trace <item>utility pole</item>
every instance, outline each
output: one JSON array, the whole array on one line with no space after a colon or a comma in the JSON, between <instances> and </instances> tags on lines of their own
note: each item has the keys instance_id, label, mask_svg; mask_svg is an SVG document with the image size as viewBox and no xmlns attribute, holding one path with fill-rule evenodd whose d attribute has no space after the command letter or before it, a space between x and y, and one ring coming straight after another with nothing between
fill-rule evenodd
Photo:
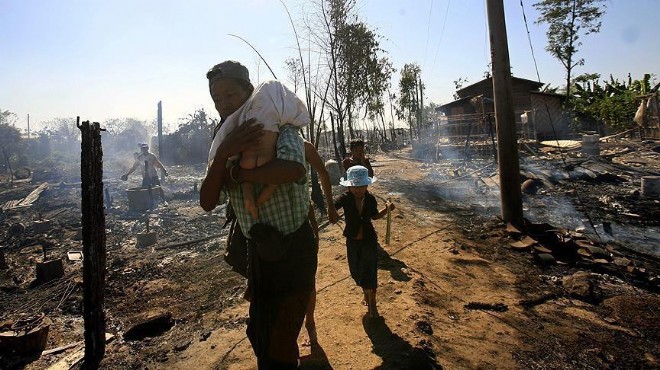
<instances>
[{"instance_id":1,"label":"utility pole","mask_svg":"<svg viewBox=\"0 0 660 370\"><path fill-rule=\"evenodd\" d=\"M157 107L157 115L158 137L158 156L162 161L163 157L162 128L162 101L159 101Z\"/></svg>"},{"instance_id":2,"label":"utility pole","mask_svg":"<svg viewBox=\"0 0 660 370\"><path fill-rule=\"evenodd\" d=\"M505 223L510 223L521 226L523 221L517 136L513 103L513 98L508 45L503 0L486 0L491 50L492 72L498 151L498 161L500 184L502 218Z\"/></svg>"},{"instance_id":3,"label":"utility pole","mask_svg":"<svg viewBox=\"0 0 660 370\"><path fill-rule=\"evenodd\" d=\"M27 114L27 136L29 140L30 138L30 116L31 115Z\"/></svg>"}]
</instances>

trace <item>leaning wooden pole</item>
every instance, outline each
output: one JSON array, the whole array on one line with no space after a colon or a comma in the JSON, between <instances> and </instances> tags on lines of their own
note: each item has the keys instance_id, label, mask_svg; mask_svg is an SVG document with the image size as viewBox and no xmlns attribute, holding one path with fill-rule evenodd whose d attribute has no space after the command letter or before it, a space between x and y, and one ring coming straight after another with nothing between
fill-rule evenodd
<instances>
[{"instance_id":1,"label":"leaning wooden pole","mask_svg":"<svg viewBox=\"0 0 660 370\"><path fill-rule=\"evenodd\" d=\"M79 116L77 126L82 132L81 158L82 206L83 262L83 308L85 348L84 365L85 369L97 369L105 353L104 287L105 281L106 249L105 222L104 211L102 173L103 157L99 122L84 121L81 125Z\"/></svg>"},{"instance_id":2,"label":"leaning wooden pole","mask_svg":"<svg viewBox=\"0 0 660 370\"><path fill-rule=\"evenodd\" d=\"M162 128L163 124L162 115L162 101L159 101L157 105L157 120L158 142L158 156L161 160L164 158L163 137Z\"/></svg>"},{"instance_id":3,"label":"leaning wooden pole","mask_svg":"<svg viewBox=\"0 0 660 370\"><path fill-rule=\"evenodd\" d=\"M491 50L492 72L498 150L502 217L504 222L522 225L523 216L522 209L522 198L520 184L518 149L514 110L509 56L506 29L503 0L487 0L487 8Z\"/></svg>"}]
</instances>

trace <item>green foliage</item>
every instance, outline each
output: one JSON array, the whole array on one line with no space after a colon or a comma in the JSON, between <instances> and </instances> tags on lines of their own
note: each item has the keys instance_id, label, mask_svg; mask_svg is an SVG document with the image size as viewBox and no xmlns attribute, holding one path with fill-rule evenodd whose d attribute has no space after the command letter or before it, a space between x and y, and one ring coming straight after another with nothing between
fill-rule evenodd
<instances>
[{"instance_id":1,"label":"green foliage","mask_svg":"<svg viewBox=\"0 0 660 370\"><path fill-rule=\"evenodd\" d=\"M465 84L469 82L467 78L465 77L459 77L458 79L453 81L454 86L456 91L460 90ZM461 97L455 92L453 93L453 97L456 101L457 100ZM485 78L489 78L490 76L489 77L485 77Z\"/></svg>"},{"instance_id":2,"label":"green foliage","mask_svg":"<svg viewBox=\"0 0 660 370\"><path fill-rule=\"evenodd\" d=\"M584 59L575 59L578 49L582 44L579 37L600 32L601 20L605 9L604 0L542 0L533 5L540 13L539 17L535 23L539 24L547 23L549 27L546 33L548 40L546 50L563 64L566 72L567 99L570 93L569 89L572 69L577 66L584 64Z\"/></svg>"},{"instance_id":3,"label":"green foliage","mask_svg":"<svg viewBox=\"0 0 660 370\"><path fill-rule=\"evenodd\" d=\"M421 80L421 67L413 62L409 64L405 64L401 72L399 83L399 95L397 102L396 112L398 118L407 120L411 127L417 122L419 126L418 117L420 114L421 102L424 86Z\"/></svg>"},{"instance_id":4,"label":"green foliage","mask_svg":"<svg viewBox=\"0 0 660 370\"><path fill-rule=\"evenodd\" d=\"M0 125L14 125L18 118L16 114L7 110L4 110L0 109Z\"/></svg>"},{"instance_id":5,"label":"green foliage","mask_svg":"<svg viewBox=\"0 0 660 370\"><path fill-rule=\"evenodd\" d=\"M44 123L45 128L44 131L50 138L50 147L53 154L58 154L65 162L79 162L80 150L80 141L81 133L76 124L76 118L56 118Z\"/></svg>"},{"instance_id":6,"label":"green foliage","mask_svg":"<svg viewBox=\"0 0 660 370\"><path fill-rule=\"evenodd\" d=\"M22 149L23 141L19 130L9 124L3 123L0 126L0 169L4 172L8 171L8 166L15 167L15 162L19 160L19 155Z\"/></svg>"},{"instance_id":7,"label":"green foliage","mask_svg":"<svg viewBox=\"0 0 660 370\"><path fill-rule=\"evenodd\" d=\"M383 117L385 104L385 92L389 89L391 76L394 70L385 52L380 46L381 36L364 22L360 21L356 11L356 0L330 0L320 3L322 14L323 29L317 37L322 48L322 59L329 69L328 82L330 99L325 101L330 111L331 119L336 126L337 139L341 155L345 155L344 138L344 124L347 124L351 138L355 136L354 125L360 117L374 120L378 117Z\"/></svg>"},{"instance_id":8,"label":"green foliage","mask_svg":"<svg viewBox=\"0 0 660 370\"><path fill-rule=\"evenodd\" d=\"M138 151L137 145L142 142L149 143L150 132L150 128L146 121L142 121L132 118L113 118L104 122L102 126L106 131L102 133L104 153L109 154L115 154L124 155Z\"/></svg>"},{"instance_id":9,"label":"green foliage","mask_svg":"<svg viewBox=\"0 0 660 370\"><path fill-rule=\"evenodd\" d=\"M163 139L165 148L168 148L164 153L164 158L160 158L168 163L181 164L191 164L204 163L207 161L208 151L212 140L214 128L218 123L218 119L209 118L202 107L181 120L181 123L175 132L165 136Z\"/></svg>"},{"instance_id":10,"label":"green foliage","mask_svg":"<svg viewBox=\"0 0 660 370\"><path fill-rule=\"evenodd\" d=\"M372 118L383 113L384 108L384 101L383 96L388 87L393 68L387 57L381 56L384 52L379 45L379 36L365 24L361 22L344 24L337 32L336 39L339 45L338 64L338 87L344 94L350 124L357 111L364 109L365 115Z\"/></svg>"},{"instance_id":11,"label":"green foliage","mask_svg":"<svg viewBox=\"0 0 660 370\"><path fill-rule=\"evenodd\" d=\"M651 74L645 74L641 80L633 80L629 74L627 81L622 82L610 76L609 80L600 81L600 74L584 74L577 77L573 86L572 106L575 113L574 122L579 130L585 122L595 122L604 125L610 132L614 132L626 129L632 124L634 116L640 102L639 96L651 90Z\"/></svg>"},{"instance_id":12,"label":"green foliage","mask_svg":"<svg viewBox=\"0 0 660 370\"><path fill-rule=\"evenodd\" d=\"M429 102L428 104L424 105L422 112L422 120L424 123L435 122L437 119L437 115L436 110L439 106L440 105L433 102Z\"/></svg>"}]
</instances>

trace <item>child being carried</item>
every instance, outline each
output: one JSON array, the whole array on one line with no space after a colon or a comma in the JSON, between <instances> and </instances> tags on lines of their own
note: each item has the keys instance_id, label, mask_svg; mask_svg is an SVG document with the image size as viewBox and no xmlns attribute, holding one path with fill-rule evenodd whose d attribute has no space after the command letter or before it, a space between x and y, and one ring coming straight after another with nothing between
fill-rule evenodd
<instances>
[{"instance_id":1,"label":"child being carried","mask_svg":"<svg viewBox=\"0 0 660 370\"><path fill-rule=\"evenodd\" d=\"M288 124L301 128L309 124L310 120L308 112L304 104L297 96L278 81L266 81L257 86L246 102L235 112L228 117L218 131L213 141L209 155L209 164L212 161L220 144L232 130L246 121L254 118L258 122L264 125L261 141L259 146L241 153L239 165L243 169L253 169L263 165L276 158L276 145L280 126ZM245 207L256 221L258 217L258 208L270 199L276 188L276 185L265 185L257 196L252 183L244 182L242 186ZM239 158L233 157L227 163L231 163Z\"/></svg>"}]
</instances>

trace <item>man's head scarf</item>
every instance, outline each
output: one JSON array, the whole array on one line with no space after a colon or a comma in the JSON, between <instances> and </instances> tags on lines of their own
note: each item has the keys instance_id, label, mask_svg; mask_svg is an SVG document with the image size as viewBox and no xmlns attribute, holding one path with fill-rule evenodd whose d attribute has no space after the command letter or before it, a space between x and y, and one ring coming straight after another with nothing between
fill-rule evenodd
<instances>
[{"instance_id":1,"label":"man's head scarf","mask_svg":"<svg viewBox=\"0 0 660 370\"><path fill-rule=\"evenodd\" d=\"M206 75L209 82L209 89L212 87L213 83L220 79L226 78L230 78L244 81L250 84L249 74L248 69L243 65L236 61L228 60L223 62L216 65L209 70Z\"/></svg>"}]
</instances>

